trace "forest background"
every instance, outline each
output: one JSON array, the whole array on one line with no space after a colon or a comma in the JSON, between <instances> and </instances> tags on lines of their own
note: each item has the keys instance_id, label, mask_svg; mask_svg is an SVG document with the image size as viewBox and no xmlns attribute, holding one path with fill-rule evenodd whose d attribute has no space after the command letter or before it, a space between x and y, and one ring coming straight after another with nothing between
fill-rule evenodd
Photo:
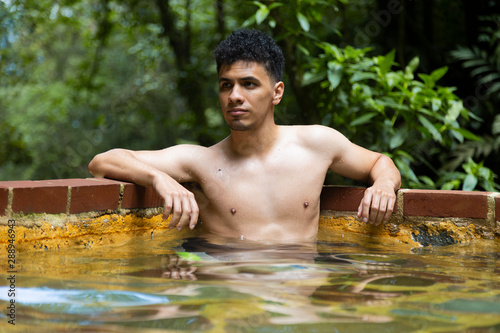
<instances>
[{"instance_id":1,"label":"forest background","mask_svg":"<svg viewBox=\"0 0 500 333\"><path fill-rule=\"evenodd\" d=\"M329 0L251 1L205 0L0 0L0 180L88 177L87 164L96 153L117 147L139 150L161 149L178 143L196 143L208 146L230 134L219 111L216 70L211 50L231 31L242 26L263 30L275 38L286 54L285 97L275 112L278 124L321 124L335 128L359 145L384 153L393 158L402 174L403 187L499 191L500 157L500 5L497 1L443 0ZM353 184L330 173L326 183Z\"/></svg>"}]
</instances>

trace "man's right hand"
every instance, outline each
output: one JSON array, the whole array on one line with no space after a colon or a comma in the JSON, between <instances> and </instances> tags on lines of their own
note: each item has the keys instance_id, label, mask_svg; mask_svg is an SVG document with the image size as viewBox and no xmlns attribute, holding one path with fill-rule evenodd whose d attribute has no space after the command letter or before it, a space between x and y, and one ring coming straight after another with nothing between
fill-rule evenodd
<instances>
[{"instance_id":1,"label":"man's right hand","mask_svg":"<svg viewBox=\"0 0 500 333\"><path fill-rule=\"evenodd\" d=\"M152 186L165 202L164 213L164 220L172 213L171 220L169 224L170 229L176 227L180 230L188 224L191 230L196 226L199 214L199 208L193 193L179 183L194 181L193 172L185 165L190 165L189 158L193 155L192 146L183 145L171 147L160 151L132 151L125 149L113 149L95 156L89 164L89 172L96 177L103 177L127 181L144 186Z\"/></svg>"},{"instance_id":2,"label":"man's right hand","mask_svg":"<svg viewBox=\"0 0 500 333\"><path fill-rule=\"evenodd\" d=\"M169 225L170 230L176 227L180 231L184 226L188 225L191 230L196 226L199 214L199 208L193 193L185 188L171 177L164 173L160 172L154 179L153 186L159 195L163 198L165 202L163 218L167 219L171 212L172 216Z\"/></svg>"}]
</instances>

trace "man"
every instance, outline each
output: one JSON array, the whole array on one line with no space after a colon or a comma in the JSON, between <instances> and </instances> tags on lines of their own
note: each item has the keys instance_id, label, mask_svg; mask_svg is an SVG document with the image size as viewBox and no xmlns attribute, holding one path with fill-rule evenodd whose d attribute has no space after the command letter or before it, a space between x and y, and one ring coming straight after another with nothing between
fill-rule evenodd
<instances>
[{"instance_id":1,"label":"man","mask_svg":"<svg viewBox=\"0 0 500 333\"><path fill-rule=\"evenodd\" d=\"M334 129L317 125L307 126L277 126L274 121L274 107L280 103L284 92L282 77L284 62L283 54L272 38L256 30L236 30L214 50L219 78L219 98L223 116L231 131L227 138L211 147L191 145L178 145L158 151L134 151L115 149L96 156L89 165L89 171L96 177L105 177L129 181L145 186L152 186L165 201L164 219L172 213L169 228L195 227L199 217L207 231L217 235L256 240L303 240L313 238L317 235L319 215L319 200L325 176L328 170L353 179L369 182L373 185L366 190L358 211L358 218L377 225L388 220L395 204L395 191L400 187L400 174L390 158L355 145ZM180 183L196 182L201 190L195 195Z\"/></svg>"}]
</instances>

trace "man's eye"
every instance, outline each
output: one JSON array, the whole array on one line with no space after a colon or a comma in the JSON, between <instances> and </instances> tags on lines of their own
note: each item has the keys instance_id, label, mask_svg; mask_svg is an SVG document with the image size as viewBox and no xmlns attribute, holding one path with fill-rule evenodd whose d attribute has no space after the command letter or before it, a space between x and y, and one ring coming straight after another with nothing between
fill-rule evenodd
<instances>
[{"instance_id":1,"label":"man's eye","mask_svg":"<svg viewBox=\"0 0 500 333\"><path fill-rule=\"evenodd\" d=\"M254 83L254 82L248 81L244 83L245 87L253 87L257 85Z\"/></svg>"},{"instance_id":2,"label":"man's eye","mask_svg":"<svg viewBox=\"0 0 500 333\"><path fill-rule=\"evenodd\" d=\"M221 83L220 88L230 88L231 86L231 84L227 82L223 82L225 83Z\"/></svg>"}]
</instances>

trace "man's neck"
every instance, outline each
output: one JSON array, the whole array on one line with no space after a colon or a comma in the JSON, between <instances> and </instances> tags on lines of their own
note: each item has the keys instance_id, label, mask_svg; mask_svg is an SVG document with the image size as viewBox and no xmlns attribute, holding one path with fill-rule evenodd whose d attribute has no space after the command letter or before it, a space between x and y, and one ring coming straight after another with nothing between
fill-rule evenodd
<instances>
[{"instance_id":1,"label":"man's neck","mask_svg":"<svg viewBox=\"0 0 500 333\"><path fill-rule=\"evenodd\" d=\"M280 127L273 122L266 126L259 127L258 129L252 129L245 131L238 131L232 130L229 139L231 150L237 155L244 157L248 157L252 155L257 155L266 154L275 144L278 139Z\"/></svg>"}]
</instances>

